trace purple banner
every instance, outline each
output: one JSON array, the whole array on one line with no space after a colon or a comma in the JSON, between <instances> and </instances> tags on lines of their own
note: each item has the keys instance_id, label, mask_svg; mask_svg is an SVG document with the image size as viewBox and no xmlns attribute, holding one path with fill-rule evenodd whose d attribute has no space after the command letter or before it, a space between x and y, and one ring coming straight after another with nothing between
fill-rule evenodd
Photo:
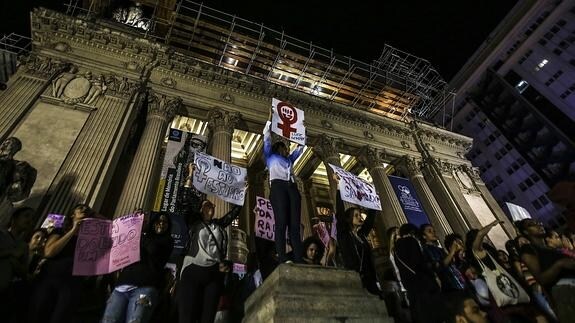
<instances>
[{"instance_id":1,"label":"purple banner","mask_svg":"<svg viewBox=\"0 0 575 323\"><path fill-rule=\"evenodd\" d=\"M389 179L393 187L395 193L406 216L408 222L417 226L430 223L421 203L411 182L405 178L393 176L388 176Z\"/></svg>"},{"instance_id":2,"label":"purple banner","mask_svg":"<svg viewBox=\"0 0 575 323\"><path fill-rule=\"evenodd\" d=\"M128 215L112 220L98 219L90 218L83 221L80 227L75 253L73 271L73 275L78 276L89 276L100 275L110 273L125 267L140 260L140 242L143 219L143 214L136 214L134 215Z\"/></svg>"}]
</instances>

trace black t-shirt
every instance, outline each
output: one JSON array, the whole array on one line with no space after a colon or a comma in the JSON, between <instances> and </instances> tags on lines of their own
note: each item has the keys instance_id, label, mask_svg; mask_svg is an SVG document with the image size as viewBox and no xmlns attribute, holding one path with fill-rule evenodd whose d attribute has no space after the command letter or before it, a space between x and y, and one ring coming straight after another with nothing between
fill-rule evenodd
<instances>
[{"instance_id":1,"label":"black t-shirt","mask_svg":"<svg viewBox=\"0 0 575 323\"><path fill-rule=\"evenodd\" d=\"M549 248L536 246L531 244L527 244L520 248L520 255L526 254L538 256L537 257L539 261L541 273L552 267L554 263L560 260L568 257L562 254L556 250ZM555 280L545 287L548 288L554 286L560 279L565 278L575 278L575 270L565 270L565 269L561 271L556 280Z\"/></svg>"},{"instance_id":2,"label":"black t-shirt","mask_svg":"<svg viewBox=\"0 0 575 323\"><path fill-rule=\"evenodd\" d=\"M58 254L53 257L47 259L43 265L41 271L41 275L46 275L52 277L58 277L63 278L68 277L72 277L73 268L75 251L77 240L77 235L74 235L67 243L64 247ZM62 236L66 233L60 230L56 230L50 234L48 238L53 235L57 234Z\"/></svg>"}]
</instances>

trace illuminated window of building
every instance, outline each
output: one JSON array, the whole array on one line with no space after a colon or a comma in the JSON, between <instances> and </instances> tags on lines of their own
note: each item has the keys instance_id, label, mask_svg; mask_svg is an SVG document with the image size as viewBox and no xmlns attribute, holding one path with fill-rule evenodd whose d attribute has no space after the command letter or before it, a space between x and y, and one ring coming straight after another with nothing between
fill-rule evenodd
<instances>
[{"instance_id":1,"label":"illuminated window of building","mask_svg":"<svg viewBox=\"0 0 575 323\"><path fill-rule=\"evenodd\" d=\"M151 23L149 19L144 17L144 12L140 4L136 3L135 5L128 8L119 8L115 10L112 14L113 19L119 22L127 25L145 30L149 30Z\"/></svg>"},{"instance_id":2,"label":"illuminated window of building","mask_svg":"<svg viewBox=\"0 0 575 323\"><path fill-rule=\"evenodd\" d=\"M538 64L536 68L534 69L537 71L541 70L545 65L549 63L550 62L546 59L542 59Z\"/></svg>"}]
</instances>

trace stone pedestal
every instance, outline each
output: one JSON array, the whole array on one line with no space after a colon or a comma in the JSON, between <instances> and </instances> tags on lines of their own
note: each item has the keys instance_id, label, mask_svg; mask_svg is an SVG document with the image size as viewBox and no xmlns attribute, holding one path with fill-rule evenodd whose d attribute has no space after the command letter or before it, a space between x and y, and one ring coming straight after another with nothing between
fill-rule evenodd
<instances>
[{"instance_id":1,"label":"stone pedestal","mask_svg":"<svg viewBox=\"0 0 575 323\"><path fill-rule=\"evenodd\" d=\"M370 294L362 288L360 278L357 272L325 267L289 264L281 264L247 300L245 304L245 316L242 322L298 322L393 322L392 318L388 317L385 303L377 297Z\"/></svg>"}]
</instances>

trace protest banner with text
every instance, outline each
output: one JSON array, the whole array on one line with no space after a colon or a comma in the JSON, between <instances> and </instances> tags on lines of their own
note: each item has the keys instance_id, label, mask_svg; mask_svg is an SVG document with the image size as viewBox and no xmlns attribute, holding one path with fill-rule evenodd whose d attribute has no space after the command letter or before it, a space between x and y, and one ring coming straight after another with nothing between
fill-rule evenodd
<instances>
[{"instance_id":1,"label":"protest banner with text","mask_svg":"<svg viewBox=\"0 0 575 323\"><path fill-rule=\"evenodd\" d=\"M340 178L338 188L340 192L342 200L354 204L370 209L381 210L381 206L380 199L373 185L353 174L335 165L329 164L329 165Z\"/></svg>"},{"instance_id":2,"label":"protest banner with text","mask_svg":"<svg viewBox=\"0 0 575 323\"><path fill-rule=\"evenodd\" d=\"M207 194L216 196L227 202L237 205L243 205L245 197L246 187L247 169L230 164L207 154L195 153L195 163L196 167L193 176L193 186L201 192Z\"/></svg>"},{"instance_id":3,"label":"protest banner with text","mask_svg":"<svg viewBox=\"0 0 575 323\"><path fill-rule=\"evenodd\" d=\"M256 199L256 205L254 209L255 217L255 229L254 227L255 236L261 238L271 241L275 241L275 220L271 202L267 199L257 196Z\"/></svg>"},{"instance_id":4,"label":"protest banner with text","mask_svg":"<svg viewBox=\"0 0 575 323\"><path fill-rule=\"evenodd\" d=\"M271 123L271 131L296 143L301 145L305 145L306 139L306 135L304 123L304 112L288 103L274 98L272 100L272 111L273 111Z\"/></svg>"},{"instance_id":5,"label":"protest banner with text","mask_svg":"<svg viewBox=\"0 0 575 323\"><path fill-rule=\"evenodd\" d=\"M187 174L187 170L186 165L194 162L195 152L205 152L206 142L206 138L200 135L179 130L173 128L169 130L168 141L161 171L159 184L153 210L179 214L177 199L180 189Z\"/></svg>"},{"instance_id":6,"label":"protest banner with text","mask_svg":"<svg viewBox=\"0 0 575 323\"><path fill-rule=\"evenodd\" d=\"M387 176L391 184L409 223L416 225L418 227L424 224L430 223L429 219L422 206L421 202L420 202L414 187L409 179L395 176Z\"/></svg>"},{"instance_id":7,"label":"protest banner with text","mask_svg":"<svg viewBox=\"0 0 575 323\"><path fill-rule=\"evenodd\" d=\"M140 241L144 214L134 214L128 215L112 220L90 218L83 220L80 226L75 252L73 271L73 276L89 276L100 275L110 273L123 268L140 260Z\"/></svg>"}]
</instances>

